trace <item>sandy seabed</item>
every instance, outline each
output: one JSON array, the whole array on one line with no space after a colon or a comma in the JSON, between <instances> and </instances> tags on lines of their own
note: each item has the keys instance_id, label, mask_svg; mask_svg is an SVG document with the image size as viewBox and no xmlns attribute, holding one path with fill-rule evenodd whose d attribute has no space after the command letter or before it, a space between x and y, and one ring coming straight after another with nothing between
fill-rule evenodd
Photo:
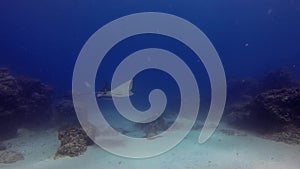
<instances>
[{"instance_id":1,"label":"sandy seabed","mask_svg":"<svg viewBox=\"0 0 300 169\"><path fill-rule=\"evenodd\" d=\"M9 150L17 151L23 154L25 159L12 164L0 164L0 169L142 169L207 169L267 169L299 169L300 163L300 145L290 145L260 138L250 134L244 135L228 135L221 131L225 126L221 126L209 140L202 145L197 142L200 131L193 130L181 143L171 150L159 156L146 159L133 159L118 157L107 152L95 145L88 147L88 150L82 155L78 157L72 158L67 157L54 160L54 155L60 143L57 139L57 131L53 129L35 132L26 130L22 131L18 137L5 142Z\"/></svg>"}]
</instances>

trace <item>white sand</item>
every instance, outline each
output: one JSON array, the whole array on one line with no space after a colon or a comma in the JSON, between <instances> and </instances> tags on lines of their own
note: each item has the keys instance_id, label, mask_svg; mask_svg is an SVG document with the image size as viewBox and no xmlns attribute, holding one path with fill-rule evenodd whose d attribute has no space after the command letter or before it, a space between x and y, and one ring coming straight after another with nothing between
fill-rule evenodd
<instances>
[{"instance_id":1,"label":"white sand","mask_svg":"<svg viewBox=\"0 0 300 169\"><path fill-rule=\"evenodd\" d=\"M9 149L24 153L25 160L12 164L6 165L0 164L0 169L142 169L206 169L204 168L214 169L299 169L300 163L300 146L294 146L263 139L251 135L245 136L229 136L217 131L209 141L201 145L197 142L199 131L192 131L181 144L170 151L157 157L146 159L128 159L114 156L96 146L90 146L85 154L75 158L65 158L54 160L53 157L59 144L57 140L57 133L53 130L49 130L44 132L38 132L21 134L18 138L8 141L13 145Z\"/></svg>"}]
</instances>

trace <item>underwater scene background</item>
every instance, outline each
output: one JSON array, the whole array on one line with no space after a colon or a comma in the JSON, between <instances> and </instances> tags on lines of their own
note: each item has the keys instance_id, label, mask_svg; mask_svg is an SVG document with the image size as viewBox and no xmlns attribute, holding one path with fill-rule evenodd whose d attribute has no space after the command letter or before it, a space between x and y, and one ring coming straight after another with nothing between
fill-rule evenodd
<instances>
[{"instance_id":1,"label":"underwater scene background","mask_svg":"<svg viewBox=\"0 0 300 169\"><path fill-rule=\"evenodd\" d=\"M76 168L86 169L131 168L173 168L183 169L216 168L257 169L261 168L284 169L297 169L299 165L300 145L300 56L300 1L294 0L213 1L196 0L186 1L175 0L171 1L141 1L63 0L42 1L30 0L25 1L3 0L0 5L0 168L14 169L21 168L39 169ZM148 48L158 48L167 50L175 54L189 66L198 84L201 102L197 119L190 132L176 147L156 157L141 159L133 159L115 155L94 143L96 136L107 137L107 133L97 133L92 125L83 128L77 117L73 102L72 81L76 61L87 40L99 29L110 22L124 16L142 12L158 12L172 14L184 19L198 27L209 39L218 53L223 65L226 77L227 99L221 122L211 138L203 144L198 144L198 136L203 127L211 104L212 94L210 79L205 66L189 46L171 37L158 34L140 34L124 39L111 48L99 66L94 84L84 82L86 86L95 86L94 93L75 93L78 97L89 95L96 96L99 91L110 90L113 74L119 63L134 52ZM141 72L133 78L132 94L129 98L136 109L143 111L150 109L149 94L153 89L161 89L166 94L167 102L163 115L150 123L136 123L124 118L115 107L112 99L97 99L97 103L105 118L113 128L123 135L134 138L143 138L148 141L163 139L162 133L175 123L180 107L180 88L173 77L167 73L156 69L150 69ZM110 143L116 147L126 147L126 143L116 142ZM138 148L129 151L139 152ZM120 31L126 28L119 27Z\"/></svg>"}]
</instances>

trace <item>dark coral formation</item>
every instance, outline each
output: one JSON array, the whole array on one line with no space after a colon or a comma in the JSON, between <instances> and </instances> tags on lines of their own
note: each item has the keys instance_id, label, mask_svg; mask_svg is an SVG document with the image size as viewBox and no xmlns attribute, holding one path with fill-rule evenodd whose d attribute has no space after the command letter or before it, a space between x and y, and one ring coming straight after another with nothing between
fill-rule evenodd
<instances>
[{"instance_id":1,"label":"dark coral formation","mask_svg":"<svg viewBox=\"0 0 300 169\"><path fill-rule=\"evenodd\" d=\"M10 103L11 101L15 101L20 92L20 87L19 87L16 79L9 73L8 69L2 68L0 68L0 95L1 103Z\"/></svg>"},{"instance_id":2,"label":"dark coral formation","mask_svg":"<svg viewBox=\"0 0 300 169\"><path fill-rule=\"evenodd\" d=\"M239 128L245 129L257 132L264 137L267 138L278 141L282 141L288 143L299 143L300 139L298 130L300 127L300 89L299 84L296 80L292 78L292 74L290 70L286 68L281 68L276 70L275 70L268 73L260 80L250 82L236 80L234 83L229 83L229 103L226 108L224 119L226 122ZM242 98L247 95L247 100Z\"/></svg>"},{"instance_id":3,"label":"dark coral formation","mask_svg":"<svg viewBox=\"0 0 300 169\"><path fill-rule=\"evenodd\" d=\"M290 69L286 68L281 68L273 70L267 73L261 78L258 80L253 78L235 79L231 79L227 81L228 94L227 103L232 104L249 102L250 101L257 95L260 93L268 91L274 89L278 89L295 87L299 87L299 83L295 80L293 78L292 72Z\"/></svg>"},{"instance_id":4,"label":"dark coral formation","mask_svg":"<svg viewBox=\"0 0 300 169\"><path fill-rule=\"evenodd\" d=\"M91 144L91 140L90 139L82 128L76 127L70 127L66 129L61 131L60 130L58 137L61 142L61 144L56 153L55 158L65 157L64 156L74 157L78 156L82 154L87 150L87 146Z\"/></svg>"},{"instance_id":5,"label":"dark coral formation","mask_svg":"<svg viewBox=\"0 0 300 169\"><path fill-rule=\"evenodd\" d=\"M4 138L10 137L16 134L16 129L21 126L32 124L44 123L44 120L48 120L50 116L49 108L51 101L51 94L52 90L49 86L43 83L38 80L27 78L19 78L15 77L10 73L8 69L4 68L0 68L0 134L0 140Z\"/></svg>"},{"instance_id":6,"label":"dark coral formation","mask_svg":"<svg viewBox=\"0 0 300 169\"><path fill-rule=\"evenodd\" d=\"M38 80L34 79L26 78L17 78L18 84L21 88L21 92L19 96L19 100L18 104L16 108L16 115L20 122L19 124L20 124L24 127L34 127L38 125L42 125L47 123L47 122L51 121L51 118L52 114L50 109L51 105L51 97L52 89L47 85Z\"/></svg>"},{"instance_id":7,"label":"dark coral formation","mask_svg":"<svg viewBox=\"0 0 300 169\"><path fill-rule=\"evenodd\" d=\"M24 160L24 158L22 154L12 151L4 150L5 151L0 151L0 163L11 164L9 163L14 163L21 160Z\"/></svg>"},{"instance_id":8,"label":"dark coral formation","mask_svg":"<svg viewBox=\"0 0 300 169\"><path fill-rule=\"evenodd\" d=\"M17 83L17 80L10 74L8 70L4 68L0 68L0 131L1 135L0 136L0 140L4 137L8 137L16 134L16 123L14 120L14 115L16 114L15 109L16 105L17 107L18 96L20 93L20 88ZM3 136L5 132L6 136Z\"/></svg>"},{"instance_id":9,"label":"dark coral formation","mask_svg":"<svg viewBox=\"0 0 300 169\"><path fill-rule=\"evenodd\" d=\"M257 127L261 127L265 129L268 128L274 129L277 127L281 127L287 124L291 124L300 125L300 88L284 88L282 89L273 89L262 93L257 95L250 103L246 104L238 104L231 107L230 111L227 115L226 118L229 123L239 125L245 124L253 125Z\"/></svg>"},{"instance_id":10,"label":"dark coral formation","mask_svg":"<svg viewBox=\"0 0 300 169\"><path fill-rule=\"evenodd\" d=\"M272 140L298 144L300 143L299 131L300 127L300 88L294 87L290 88L274 89L258 94L250 103L242 105L232 106L231 111L227 114L225 118L228 123L243 128L257 131L264 135L263 137L272 139Z\"/></svg>"},{"instance_id":11,"label":"dark coral formation","mask_svg":"<svg viewBox=\"0 0 300 169\"><path fill-rule=\"evenodd\" d=\"M256 113L255 116L262 116L259 118L267 118L277 124L300 124L300 88L285 88L281 89L275 89L264 92L260 94L255 98L254 103L252 103L252 106Z\"/></svg>"}]
</instances>

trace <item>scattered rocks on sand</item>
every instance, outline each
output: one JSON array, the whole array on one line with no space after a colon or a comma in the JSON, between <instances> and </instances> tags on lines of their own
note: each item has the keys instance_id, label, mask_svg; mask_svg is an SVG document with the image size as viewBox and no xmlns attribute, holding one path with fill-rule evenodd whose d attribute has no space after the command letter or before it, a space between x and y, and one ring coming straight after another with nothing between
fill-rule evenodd
<instances>
[{"instance_id":1,"label":"scattered rocks on sand","mask_svg":"<svg viewBox=\"0 0 300 169\"><path fill-rule=\"evenodd\" d=\"M74 157L78 156L82 154L87 150L87 146L89 145L90 141L89 137L87 135L83 129L78 127L70 127L66 129L59 132L58 137L61 142L61 144L57 151L56 156L55 154L55 159L66 156L73 157Z\"/></svg>"},{"instance_id":2,"label":"scattered rocks on sand","mask_svg":"<svg viewBox=\"0 0 300 169\"><path fill-rule=\"evenodd\" d=\"M5 151L0 151L0 163L6 163L4 164L14 163L21 160L24 160L24 158L22 154L12 151L4 150Z\"/></svg>"}]
</instances>

